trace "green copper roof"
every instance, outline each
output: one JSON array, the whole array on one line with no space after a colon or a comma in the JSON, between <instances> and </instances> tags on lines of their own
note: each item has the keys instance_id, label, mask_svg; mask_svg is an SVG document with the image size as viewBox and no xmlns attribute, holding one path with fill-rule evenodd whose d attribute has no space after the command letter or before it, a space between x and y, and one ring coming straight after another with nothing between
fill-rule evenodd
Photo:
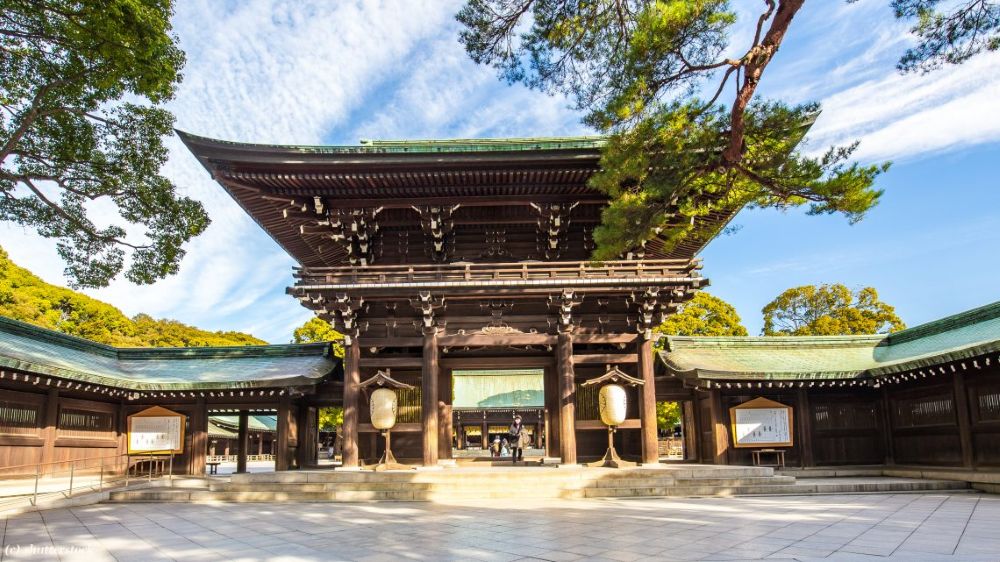
<instances>
[{"instance_id":1,"label":"green copper roof","mask_svg":"<svg viewBox=\"0 0 1000 562\"><path fill-rule=\"evenodd\" d=\"M177 134L186 142L201 142L243 150L267 150L291 153L314 154L349 154L364 153L368 154L395 153L457 153L480 152L510 152L552 150L596 150L606 145L606 137L592 136L518 138L419 140L361 140L359 145L287 145L237 142L213 139L177 130Z\"/></svg>"},{"instance_id":2,"label":"green copper roof","mask_svg":"<svg viewBox=\"0 0 1000 562\"><path fill-rule=\"evenodd\" d=\"M248 415L248 429L259 431L276 431L277 425L277 420L276 416L259 415ZM215 423L218 426L227 430L238 429L239 425L239 415L212 415L209 419L211 423Z\"/></svg>"},{"instance_id":3,"label":"green copper roof","mask_svg":"<svg viewBox=\"0 0 1000 562\"><path fill-rule=\"evenodd\" d=\"M660 358L670 372L686 378L711 379L749 379L756 380L789 379L803 380L816 379L874 377L898 373L964 359L969 359L1000 350L1000 301L889 335L809 337L691 337L669 336Z\"/></svg>"},{"instance_id":4,"label":"green copper roof","mask_svg":"<svg viewBox=\"0 0 1000 562\"><path fill-rule=\"evenodd\" d=\"M177 390L266 387L313 384L333 371L340 360L332 356L329 344L307 344L233 347L169 348L116 348L0 317L0 367L87 383L133 390Z\"/></svg>"}]
</instances>

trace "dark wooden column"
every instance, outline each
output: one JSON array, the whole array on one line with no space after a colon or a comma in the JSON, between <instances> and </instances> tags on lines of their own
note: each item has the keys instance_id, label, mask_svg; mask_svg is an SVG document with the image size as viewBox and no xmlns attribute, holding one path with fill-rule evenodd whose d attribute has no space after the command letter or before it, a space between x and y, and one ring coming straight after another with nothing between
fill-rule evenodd
<instances>
[{"instance_id":1,"label":"dark wooden column","mask_svg":"<svg viewBox=\"0 0 1000 562\"><path fill-rule=\"evenodd\" d=\"M545 409L544 413L545 423L545 455L549 457L560 456L560 428L559 424L560 416L560 384L558 371L546 366L544 373L544 399Z\"/></svg>"},{"instance_id":2,"label":"dark wooden column","mask_svg":"<svg viewBox=\"0 0 1000 562\"><path fill-rule=\"evenodd\" d=\"M803 467L810 467L815 466L814 455L812 445L812 414L807 390L804 388L798 388L797 393L798 410L793 412L798 428L799 436L799 447L801 455L801 463Z\"/></svg>"},{"instance_id":3,"label":"dark wooden column","mask_svg":"<svg viewBox=\"0 0 1000 562\"><path fill-rule=\"evenodd\" d=\"M437 403L438 419L438 429L439 433L438 442L438 455L439 459L452 459L452 437L453 433L452 406L452 378L450 369L439 369L438 384L438 399Z\"/></svg>"},{"instance_id":4,"label":"dark wooden column","mask_svg":"<svg viewBox=\"0 0 1000 562\"><path fill-rule=\"evenodd\" d=\"M481 448L485 449L490 446L488 439L488 423L484 420L481 427L482 431L481 444Z\"/></svg>"},{"instance_id":5,"label":"dark wooden column","mask_svg":"<svg viewBox=\"0 0 1000 562\"><path fill-rule=\"evenodd\" d=\"M291 398L286 395L279 396L277 415L276 438L275 465L275 471L285 471L291 469L291 453L290 453L292 438L292 417Z\"/></svg>"},{"instance_id":6,"label":"dark wooden column","mask_svg":"<svg viewBox=\"0 0 1000 562\"><path fill-rule=\"evenodd\" d=\"M709 423L711 424L713 441L713 462L716 464L728 464L728 454L729 440L725 418L727 414L723 409L721 399L721 392L717 389L713 389L709 391L710 409L710 418Z\"/></svg>"},{"instance_id":7,"label":"dark wooden column","mask_svg":"<svg viewBox=\"0 0 1000 562\"><path fill-rule=\"evenodd\" d=\"M297 409L297 434L296 463L299 468L305 468L316 466L317 451L318 425L317 412L316 408L300 403Z\"/></svg>"},{"instance_id":8,"label":"dark wooden column","mask_svg":"<svg viewBox=\"0 0 1000 562\"><path fill-rule=\"evenodd\" d=\"M57 432L59 405L59 390L56 388L49 388L45 404L44 425L42 431L44 440L41 458L41 463L50 463L55 461L54 446ZM43 472L48 473L54 469L56 465L45 464L41 467Z\"/></svg>"},{"instance_id":9,"label":"dark wooden column","mask_svg":"<svg viewBox=\"0 0 1000 562\"><path fill-rule=\"evenodd\" d=\"M955 410L960 439L962 455L962 462L964 467L971 468L976 464L975 459L974 446L971 429L971 422L968 402L969 396L966 388L964 372L959 371L954 373L953 380Z\"/></svg>"},{"instance_id":10,"label":"dark wooden column","mask_svg":"<svg viewBox=\"0 0 1000 562\"><path fill-rule=\"evenodd\" d=\"M682 432L684 443L684 460L699 460L698 439L700 429L697 421L698 401L697 393L692 393L694 400L685 400L681 402L682 412Z\"/></svg>"},{"instance_id":11,"label":"dark wooden column","mask_svg":"<svg viewBox=\"0 0 1000 562\"><path fill-rule=\"evenodd\" d=\"M438 422L438 388L439 378L437 328L426 328L424 332L421 381L423 434L423 466L436 466L438 461L438 445L439 441Z\"/></svg>"},{"instance_id":12,"label":"dark wooden column","mask_svg":"<svg viewBox=\"0 0 1000 562\"><path fill-rule=\"evenodd\" d=\"M894 452L894 440L891 405L893 404L889 397L887 387L883 384L881 387L881 404L883 429L884 433L885 461L885 465L895 465Z\"/></svg>"},{"instance_id":13,"label":"dark wooden column","mask_svg":"<svg viewBox=\"0 0 1000 562\"><path fill-rule=\"evenodd\" d=\"M208 442L208 411L205 398L202 397L197 399L191 415L191 449L189 453L189 474L194 475L203 475L205 471Z\"/></svg>"},{"instance_id":14,"label":"dark wooden column","mask_svg":"<svg viewBox=\"0 0 1000 562\"><path fill-rule=\"evenodd\" d=\"M236 473L247 473L247 457L249 446L248 418L249 414L247 410L240 410L239 415L238 432L237 447L238 451L237 456L237 464Z\"/></svg>"},{"instance_id":15,"label":"dark wooden column","mask_svg":"<svg viewBox=\"0 0 1000 562\"><path fill-rule=\"evenodd\" d=\"M573 350L573 341L571 333L564 331L558 334L557 347L557 369L559 385L560 407L560 456L563 464L577 464L575 421L575 374L572 360Z\"/></svg>"},{"instance_id":16,"label":"dark wooden column","mask_svg":"<svg viewBox=\"0 0 1000 562\"><path fill-rule=\"evenodd\" d=\"M655 464L659 462L659 458L657 434L656 395L653 361L653 341L649 333L638 336L638 373L644 384L640 390L641 403L640 408L640 416L642 443L642 464Z\"/></svg>"},{"instance_id":17,"label":"dark wooden column","mask_svg":"<svg viewBox=\"0 0 1000 562\"><path fill-rule=\"evenodd\" d=\"M360 346L356 338L352 338L350 345L345 341L343 404L344 413L343 432L342 466L346 468L359 468L358 439L359 408L360 362Z\"/></svg>"}]
</instances>

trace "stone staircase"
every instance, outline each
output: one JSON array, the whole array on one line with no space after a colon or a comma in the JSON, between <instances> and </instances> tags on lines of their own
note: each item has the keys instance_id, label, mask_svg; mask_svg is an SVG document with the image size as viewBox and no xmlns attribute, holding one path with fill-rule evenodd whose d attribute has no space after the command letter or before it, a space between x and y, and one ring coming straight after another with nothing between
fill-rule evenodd
<instances>
[{"instance_id":1,"label":"stone staircase","mask_svg":"<svg viewBox=\"0 0 1000 562\"><path fill-rule=\"evenodd\" d=\"M798 480L791 476L775 474L772 468L699 465L660 465L656 467L627 469L531 467L457 468L374 473L370 472L332 470L242 474L208 480L206 487L177 489L161 488L112 492L110 502L284 502L421 501L455 502L488 499L687 497L718 497L756 495L893 492L968 491L968 485L962 482L897 478L842 478Z\"/></svg>"}]
</instances>

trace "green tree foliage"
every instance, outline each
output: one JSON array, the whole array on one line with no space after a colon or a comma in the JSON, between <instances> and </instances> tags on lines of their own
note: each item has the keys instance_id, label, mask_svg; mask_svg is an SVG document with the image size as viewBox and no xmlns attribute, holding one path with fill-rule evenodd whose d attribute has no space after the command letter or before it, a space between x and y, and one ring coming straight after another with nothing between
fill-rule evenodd
<instances>
[{"instance_id":1,"label":"green tree foliage","mask_svg":"<svg viewBox=\"0 0 1000 562\"><path fill-rule=\"evenodd\" d=\"M97 342L122 347L182 347L250 345L262 345L268 343L241 332L211 332L199 329L171 320L156 320L142 313L131 320L115 307L75 291L46 283L29 271L14 264L0 247L0 315L49 329L84 338Z\"/></svg>"},{"instance_id":2,"label":"green tree foliage","mask_svg":"<svg viewBox=\"0 0 1000 562\"><path fill-rule=\"evenodd\" d=\"M656 329L657 332L668 335L697 336L746 336L748 333L734 307L725 301L706 292L699 291L692 300L682 305L679 310Z\"/></svg>"},{"instance_id":3,"label":"green tree foliage","mask_svg":"<svg viewBox=\"0 0 1000 562\"><path fill-rule=\"evenodd\" d=\"M882 194L871 185L889 164L862 166L849 162L856 145L830 148L822 157L807 156L796 148L819 109L817 104L788 105L781 102L754 99L764 70L774 57L804 0L766 1L748 44L737 59L724 57L736 16L726 0L599 0L591 2L566 2L562 0L469 0L456 18L465 26L460 37L473 61L494 66L505 79L549 92L561 92L571 97L585 114L585 122L611 135L603 154L601 170L590 183L612 197L595 232L595 259L613 259L659 235L670 247L699 232L696 219L714 212L731 212L745 205L783 208L806 205L813 214L842 213L852 222L860 220ZM736 90L729 106L718 102L725 92ZM707 100L696 95L706 87Z\"/></svg>"},{"instance_id":4,"label":"green tree foliage","mask_svg":"<svg viewBox=\"0 0 1000 562\"><path fill-rule=\"evenodd\" d=\"M0 219L34 228L41 236L57 239L57 248L66 265L66 274L74 287L102 287L121 272L133 283L148 284L176 272L184 253L183 244L204 231L210 222L200 202L179 195L174 185L158 173L168 154L162 138L172 133L173 116L159 106L173 96L185 58L171 33L172 0L0 0Z\"/></svg>"},{"instance_id":5,"label":"green tree foliage","mask_svg":"<svg viewBox=\"0 0 1000 562\"><path fill-rule=\"evenodd\" d=\"M681 423L682 414L679 402L661 402L656 402L657 425L658 429L666 431L672 431L677 424Z\"/></svg>"},{"instance_id":6,"label":"green tree foliage","mask_svg":"<svg viewBox=\"0 0 1000 562\"><path fill-rule=\"evenodd\" d=\"M293 343L300 343L325 342L333 342L334 352L335 356L343 358L344 354L344 349L342 344L344 336L333 328L331 324L317 317L313 317L302 325L294 330L293 335Z\"/></svg>"},{"instance_id":7,"label":"green tree foliage","mask_svg":"<svg viewBox=\"0 0 1000 562\"><path fill-rule=\"evenodd\" d=\"M895 312L893 307L880 301L876 290L868 286L853 293L842 284L819 285L808 285L788 289L763 308L765 335L792 335L796 336L813 335L864 335L892 332L905 329L905 325Z\"/></svg>"},{"instance_id":8,"label":"green tree foliage","mask_svg":"<svg viewBox=\"0 0 1000 562\"><path fill-rule=\"evenodd\" d=\"M326 432L334 431L343 424L343 408L339 407L329 407L325 408L319 408L318 417L319 430Z\"/></svg>"},{"instance_id":9,"label":"green tree foliage","mask_svg":"<svg viewBox=\"0 0 1000 562\"><path fill-rule=\"evenodd\" d=\"M1000 3L983 0L968 0L944 3L946 10L940 10L941 0L892 0L891 5L897 18L914 21L911 31L918 40L917 45L907 50L898 62L898 68L904 72L919 71L928 72L946 64L959 64L984 51L995 51L1000 49Z\"/></svg>"}]
</instances>

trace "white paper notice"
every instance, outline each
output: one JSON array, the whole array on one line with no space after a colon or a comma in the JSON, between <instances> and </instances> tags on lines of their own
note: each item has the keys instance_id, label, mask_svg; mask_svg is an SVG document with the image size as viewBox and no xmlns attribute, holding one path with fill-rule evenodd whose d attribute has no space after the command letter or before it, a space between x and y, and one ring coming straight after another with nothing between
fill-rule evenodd
<instances>
[{"instance_id":1,"label":"white paper notice","mask_svg":"<svg viewBox=\"0 0 1000 562\"><path fill-rule=\"evenodd\" d=\"M131 430L129 436L129 447L131 451L169 451L181 449L181 426L182 418L177 416L165 416L161 417L132 417L131 422Z\"/></svg>"},{"instance_id":2,"label":"white paper notice","mask_svg":"<svg viewBox=\"0 0 1000 562\"><path fill-rule=\"evenodd\" d=\"M791 442L789 417L787 408L748 408L744 409L735 409L736 437L737 444L778 444Z\"/></svg>"}]
</instances>

